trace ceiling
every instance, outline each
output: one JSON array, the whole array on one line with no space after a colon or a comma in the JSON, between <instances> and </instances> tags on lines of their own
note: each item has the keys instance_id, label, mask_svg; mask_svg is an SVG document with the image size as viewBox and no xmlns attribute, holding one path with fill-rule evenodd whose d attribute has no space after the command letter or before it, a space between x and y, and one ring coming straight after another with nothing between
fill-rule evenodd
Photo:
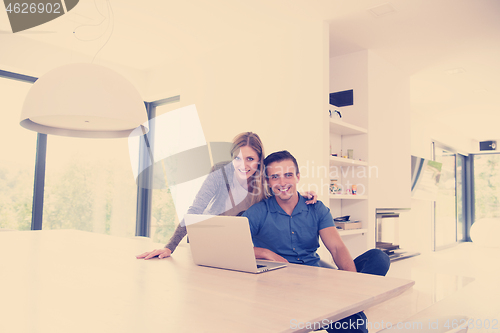
<instances>
[{"instance_id":1,"label":"ceiling","mask_svg":"<svg viewBox=\"0 0 500 333\"><path fill-rule=\"evenodd\" d=\"M496 126L500 123L500 9L500 0L393 0L389 2L372 0L347 1L343 0L218 0L210 2L202 0L161 0L139 2L130 0L110 0L111 11L104 0L80 0L79 4L65 16L26 31L12 34L6 13L0 10L0 46L36 42L55 48L69 50L72 56L78 54L104 61L109 60L139 71L180 59L188 54L200 54L240 36L250 26L254 27L253 34L265 33L270 26L279 29L280 19L326 20L330 25L330 57L366 49L373 50L411 77L411 106L414 114L454 129L468 137L479 141L500 139Z\"/></svg>"},{"instance_id":2,"label":"ceiling","mask_svg":"<svg viewBox=\"0 0 500 333\"><path fill-rule=\"evenodd\" d=\"M349 14L330 22L330 49L331 55L362 49L372 49L410 76L411 80L411 101L412 111L429 120L439 122L447 128L453 128L467 137L480 141L500 138L498 127L500 117L500 1L492 0L474 0L399 1L390 1L393 11L378 17L365 9Z\"/></svg>"}]
</instances>

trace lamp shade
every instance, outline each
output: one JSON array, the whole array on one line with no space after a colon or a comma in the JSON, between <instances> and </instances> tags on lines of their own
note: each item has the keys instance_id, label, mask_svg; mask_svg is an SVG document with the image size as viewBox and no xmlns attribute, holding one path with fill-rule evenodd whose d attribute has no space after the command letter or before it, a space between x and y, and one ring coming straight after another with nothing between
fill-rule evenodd
<instances>
[{"instance_id":1,"label":"lamp shade","mask_svg":"<svg viewBox=\"0 0 500 333\"><path fill-rule=\"evenodd\" d=\"M141 135L148 132L148 119L144 102L135 87L121 75L105 67L99 65L82 63L61 66L48 72L36 81L28 92L22 109L20 125L26 128L40 133L74 137L97 138L111 138L126 137L130 135Z\"/></svg>"}]
</instances>

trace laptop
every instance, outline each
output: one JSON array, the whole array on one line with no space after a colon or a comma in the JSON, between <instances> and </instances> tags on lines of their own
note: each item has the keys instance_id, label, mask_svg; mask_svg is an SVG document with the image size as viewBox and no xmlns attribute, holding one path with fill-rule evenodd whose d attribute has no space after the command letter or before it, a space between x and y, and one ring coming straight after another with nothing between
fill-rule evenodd
<instances>
[{"instance_id":1,"label":"laptop","mask_svg":"<svg viewBox=\"0 0 500 333\"><path fill-rule=\"evenodd\" d=\"M260 273L284 267L286 267L285 263L263 260L256 260L254 253L248 219L245 217L200 215L186 214L184 220L186 224L192 255L195 264L204 266L253 273Z\"/></svg>"}]
</instances>

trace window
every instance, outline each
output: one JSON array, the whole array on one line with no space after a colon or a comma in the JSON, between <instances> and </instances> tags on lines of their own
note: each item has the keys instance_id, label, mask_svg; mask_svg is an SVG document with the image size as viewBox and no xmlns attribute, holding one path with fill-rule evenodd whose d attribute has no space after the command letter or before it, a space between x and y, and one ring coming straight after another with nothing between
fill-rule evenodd
<instances>
[{"instance_id":1,"label":"window","mask_svg":"<svg viewBox=\"0 0 500 333\"><path fill-rule=\"evenodd\" d=\"M26 95L31 87L31 83L22 82L4 78L0 78L0 108L2 115L0 138L0 229L21 230L29 230L31 226L33 194L34 175L37 133L24 129L19 125L22 106Z\"/></svg>"},{"instance_id":2,"label":"window","mask_svg":"<svg viewBox=\"0 0 500 333\"><path fill-rule=\"evenodd\" d=\"M500 154L479 154L474 156L474 210L475 212L474 221L486 218L499 218L500 216Z\"/></svg>"},{"instance_id":3,"label":"window","mask_svg":"<svg viewBox=\"0 0 500 333\"><path fill-rule=\"evenodd\" d=\"M435 205L434 242L434 248L438 249L446 247L459 241L465 240L466 236L465 228L466 224L465 219L465 190L464 185L465 181L465 156L457 153L451 149L435 144L434 147L434 156L435 161L442 163L441 175L437 199Z\"/></svg>"},{"instance_id":4,"label":"window","mask_svg":"<svg viewBox=\"0 0 500 333\"><path fill-rule=\"evenodd\" d=\"M119 236L130 237L135 235L137 196L137 186L135 181L129 156L128 138L112 139L97 139L65 137L50 135L47 140L47 151L45 193L43 215L43 229L74 229Z\"/></svg>"},{"instance_id":5,"label":"window","mask_svg":"<svg viewBox=\"0 0 500 333\"><path fill-rule=\"evenodd\" d=\"M139 189L140 197L133 170L138 168L130 163L139 163L140 156L130 158L130 152L127 138L117 139L86 139L48 135L47 140L47 148L43 202L43 229L73 229L127 237L133 236L137 233L143 235L151 219L151 236L155 242L167 242L179 222L169 188L154 190L152 198ZM28 230L32 228L32 214L37 138L37 133L22 128L19 124L22 105L28 92L36 78L0 70L0 91L2 95L0 102L0 108L3 112L1 138L2 142L0 164L0 230ZM154 117L157 107L160 114L179 108L179 95L163 100L147 103ZM42 219L39 215L36 220L41 223ZM42 206L42 199L36 201Z\"/></svg>"}]
</instances>

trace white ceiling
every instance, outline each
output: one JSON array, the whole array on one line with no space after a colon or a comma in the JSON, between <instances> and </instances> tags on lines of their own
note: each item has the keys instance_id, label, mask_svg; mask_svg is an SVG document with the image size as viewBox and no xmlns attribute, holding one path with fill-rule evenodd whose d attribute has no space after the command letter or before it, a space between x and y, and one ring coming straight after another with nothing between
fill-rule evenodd
<instances>
[{"instance_id":1,"label":"white ceiling","mask_svg":"<svg viewBox=\"0 0 500 333\"><path fill-rule=\"evenodd\" d=\"M391 1L394 12L377 18L365 9L348 14L330 23L331 43L331 55L362 49L370 49L374 50L410 76L412 110L432 121L437 121L456 129L471 138L480 141L500 138L498 127L500 118L500 0L434 0L400 1Z\"/></svg>"},{"instance_id":2,"label":"white ceiling","mask_svg":"<svg viewBox=\"0 0 500 333\"><path fill-rule=\"evenodd\" d=\"M240 33L250 25L254 27L253 34L265 33L268 26L279 27L280 19L302 19L325 20L330 23L330 55L334 56L365 49L373 50L410 76L412 111L453 128L471 138L480 141L500 138L496 127L500 122L500 62L500 0L393 0L389 2L372 0L213 0L158 0L152 1L110 0L112 12L108 13L104 0L80 0L79 4L65 16L35 28L14 34L10 33L10 26L5 12L0 10L0 48L15 38L15 43L39 41L54 47L70 50L72 54L82 54L104 61L109 60L140 71L171 61L175 61L190 53L200 54L234 38L241 38ZM380 16L374 15L370 9L382 11L393 10Z\"/></svg>"}]
</instances>

